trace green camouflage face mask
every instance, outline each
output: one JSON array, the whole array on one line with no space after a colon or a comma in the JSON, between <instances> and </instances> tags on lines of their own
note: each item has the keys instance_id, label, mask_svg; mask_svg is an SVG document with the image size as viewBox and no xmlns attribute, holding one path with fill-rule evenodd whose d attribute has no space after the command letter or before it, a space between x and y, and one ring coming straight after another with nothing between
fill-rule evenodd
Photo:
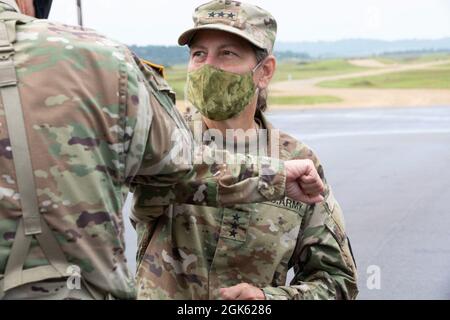
<instances>
[{"instance_id":1,"label":"green camouflage face mask","mask_svg":"<svg viewBox=\"0 0 450 320\"><path fill-rule=\"evenodd\" d=\"M212 120L219 121L226 120L234 117L241 113L247 106L255 95L256 87L253 81L253 74L259 65L252 70L244 74L238 74L224 71L207 64L196 70L188 73L187 84L187 98L199 111L202 115Z\"/></svg>"}]
</instances>

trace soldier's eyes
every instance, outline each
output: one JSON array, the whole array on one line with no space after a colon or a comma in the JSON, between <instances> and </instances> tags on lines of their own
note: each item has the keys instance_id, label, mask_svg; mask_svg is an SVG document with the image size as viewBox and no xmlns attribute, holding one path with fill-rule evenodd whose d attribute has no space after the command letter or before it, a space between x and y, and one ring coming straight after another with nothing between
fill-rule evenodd
<instances>
[{"instance_id":1,"label":"soldier's eyes","mask_svg":"<svg viewBox=\"0 0 450 320\"><path fill-rule=\"evenodd\" d=\"M191 53L191 56L194 58L202 57L206 54L204 52L200 51L195 51Z\"/></svg>"},{"instance_id":2,"label":"soldier's eyes","mask_svg":"<svg viewBox=\"0 0 450 320\"><path fill-rule=\"evenodd\" d=\"M233 56L237 57L238 55L235 53L231 51L227 50L225 50L224 52L223 50L223 55L226 56L230 57Z\"/></svg>"}]
</instances>

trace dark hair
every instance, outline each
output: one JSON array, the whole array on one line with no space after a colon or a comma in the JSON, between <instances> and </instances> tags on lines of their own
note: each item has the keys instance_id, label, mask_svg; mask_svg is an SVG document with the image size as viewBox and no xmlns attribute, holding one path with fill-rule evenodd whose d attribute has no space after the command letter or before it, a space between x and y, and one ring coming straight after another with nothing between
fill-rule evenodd
<instances>
[{"instance_id":1,"label":"dark hair","mask_svg":"<svg viewBox=\"0 0 450 320\"><path fill-rule=\"evenodd\" d=\"M259 91L257 102L257 110L264 112L267 110L267 103L268 93L267 89L263 89ZM253 47L255 54L256 59L258 64L260 63L269 56L267 50L258 48L259 47L254 46Z\"/></svg>"}]
</instances>

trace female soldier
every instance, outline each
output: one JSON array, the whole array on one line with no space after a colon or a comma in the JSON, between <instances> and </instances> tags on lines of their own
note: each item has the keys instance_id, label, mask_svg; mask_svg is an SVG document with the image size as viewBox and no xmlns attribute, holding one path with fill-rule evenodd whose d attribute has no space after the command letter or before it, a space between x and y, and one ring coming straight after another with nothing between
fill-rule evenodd
<instances>
[{"instance_id":1,"label":"female soldier","mask_svg":"<svg viewBox=\"0 0 450 320\"><path fill-rule=\"evenodd\" d=\"M330 186L326 184L325 201L315 205L307 205L287 198L276 202L217 208L179 204L167 207L135 202L133 213L139 238L137 281L138 298L144 299L354 299L357 294L356 268L344 228L342 212L332 193ZM199 141L203 135L209 142L213 141L218 148L245 147L247 152L253 152L250 147L256 140L260 146L256 150L281 159L311 159L325 183L323 171L318 159L306 145L277 130L268 122L263 113L266 108L266 91L276 67L276 61L272 53L277 27L275 19L267 12L259 7L234 1L215 0L197 8L194 14L195 27L182 34L178 44L191 47L186 96L198 112L188 115L192 130ZM287 271L294 267L295 275L290 284L286 285ZM249 140L241 146L238 141L243 132ZM222 135L225 145L217 138ZM201 135L194 133L201 129ZM266 129L266 134L259 134Z\"/></svg>"}]
</instances>

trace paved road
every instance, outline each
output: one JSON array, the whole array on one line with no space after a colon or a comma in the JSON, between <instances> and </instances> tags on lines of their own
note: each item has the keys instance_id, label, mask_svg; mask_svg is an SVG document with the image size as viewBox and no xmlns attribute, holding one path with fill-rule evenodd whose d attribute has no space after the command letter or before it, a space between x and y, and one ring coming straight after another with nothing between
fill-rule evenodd
<instances>
[{"instance_id":1,"label":"paved road","mask_svg":"<svg viewBox=\"0 0 450 320\"><path fill-rule=\"evenodd\" d=\"M450 211L450 111L450 107L423 108L377 109L326 111L295 111L273 113L270 117L275 125L303 140L315 150L323 162L327 177L345 213L348 233L351 239L360 274L360 299L450 299ZM368 290L367 280L373 285L377 270L380 270L380 289ZM134 244L133 233L127 230L127 243ZM134 245L129 245L128 254L131 260Z\"/></svg>"}]
</instances>

